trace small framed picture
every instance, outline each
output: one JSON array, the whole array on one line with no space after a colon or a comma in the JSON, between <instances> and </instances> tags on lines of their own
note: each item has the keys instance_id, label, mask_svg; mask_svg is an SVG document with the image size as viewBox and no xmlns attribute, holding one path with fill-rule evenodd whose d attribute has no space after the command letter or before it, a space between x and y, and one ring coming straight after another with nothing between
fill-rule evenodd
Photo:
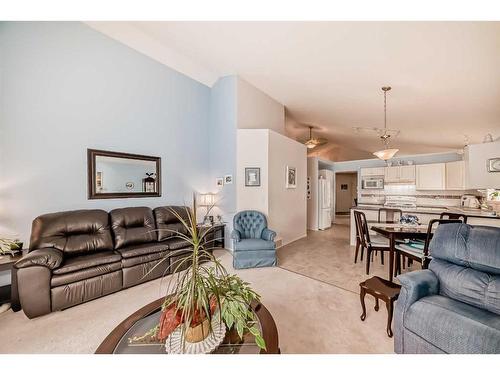
<instances>
[{"instance_id":1,"label":"small framed picture","mask_svg":"<svg viewBox=\"0 0 500 375\"><path fill-rule=\"evenodd\" d=\"M296 172L296 168L294 167L287 166L286 169L286 188L288 189L292 188L296 188L296 178L297 180Z\"/></svg>"},{"instance_id":2,"label":"small framed picture","mask_svg":"<svg viewBox=\"0 0 500 375\"><path fill-rule=\"evenodd\" d=\"M261 185L260 178L260 168L256 167L248 167L250 168L245 168L245 186L252 187L257 187Z\"/></svg>"},{"instance_id":3,"label":"small framed picture","mask_svg":"<svg viewBox=\"0 0 500 375\"><path fill-rule=\"evenodd\" d=\"M224 186L224 178L222 177L218 177L220 178L216 178L216 185L217 187L221 187Z\"/></svg>"},{"instance_id":4,"label":"small framed picture","mask_svg":"<svg viewBox=\"0 0 500 375\"><path fill-rule=\"evenodd\" d=\"M231 175L225 175L224 178L224 183L225 185L232 184L233 182L233 176Z\"/></svg>"}]
</instances>

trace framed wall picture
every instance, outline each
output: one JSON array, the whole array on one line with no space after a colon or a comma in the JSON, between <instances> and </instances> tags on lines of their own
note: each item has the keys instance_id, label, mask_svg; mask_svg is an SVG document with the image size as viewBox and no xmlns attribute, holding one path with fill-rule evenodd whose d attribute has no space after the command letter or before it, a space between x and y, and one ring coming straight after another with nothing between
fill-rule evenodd
<instances>
[{"instance_id":1,"label":"framed wall picture","mask_svg":"<svg viewBox=\"0 0 500 375\"><path fill-rule=\"evenodd\" d=\"M225 175L224 178L224 183L225 185L232 184L233 182L233 176L231 175Z\"/></svg>"},{"instance_id":2,"label":"framed wall picture","mask_svg":"<svg viewBox=\"0 0 500 375\"><path fill-rule=\"evenodd\" d=\"M297 178L296 173L296 168L294 167L287 166L286 169L286 188L288 189L292 188L296 188L296 182Z\"/></svg>"},{"instance_id":3,"label":"framed wall picture","mask_svg":"<svg viewBox=\"0 0 500 375\"><path fill-rule=\"evenodd\" d=\"M218 187L222 187L224 184L224 178L222 177L218 177L220 178L216 178L216 186Z\"/></svg>"},{"instance_id":4,"label":"framed wall picture","mask_svg":"<svg viewBox=\"0 0 500 375\"><path fill-rule=\"evenodd\" d=\"M260 168L256 167L248 167L250 168L245 168L245 186L253 187L257 187L261 185L260 178Z\"/></svg>"}]
</instances>

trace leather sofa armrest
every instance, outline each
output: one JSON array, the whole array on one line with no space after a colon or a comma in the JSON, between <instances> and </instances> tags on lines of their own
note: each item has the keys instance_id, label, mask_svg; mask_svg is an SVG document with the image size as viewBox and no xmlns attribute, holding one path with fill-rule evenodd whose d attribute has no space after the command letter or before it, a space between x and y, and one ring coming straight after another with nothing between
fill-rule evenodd
<instances>
[{"instance_id":1,"label":"leather sofa armrest","mask_svg":"<svg viewBox=\"0 0 500 375\"><path fill-rule=\"evenodd\" d=\"M262 233L262 239L263 239L267 241L274 241L274 240L276 236L276 232L271 230L267 228L265 228Z\"/></svg>"},{"instance_id":2,"label":"leather sofa armrest","mask_svg":"<svg viewBox=\"0 0 500 375\"><path fill-rule=\"evenodd\" d=\"M19 269L36 266L41 266L49 268L51 270L55 269L59 267L63 261L63 252L59 250L52 248L42 248L30 252L14 264L15 268Z\"/></svg>"},{"instance_id":3,"label":"leather sofa armrest","mask_svg":"<svg viewBox=\"0 0 500 375\"><path fill-rule=\"evenodd\" d=\"M241 240L241 234L238 230L234 229L233 229L231 233L231 238L236 242L240 242Z\"/></svg>"},{"instance_id":4,"label":"leather sofa armrest","mask_svg":"<svg viewBox=\"0 0 500 375\"><path fill-rule=\"evenodd\" d=\"M419 271L415 271L397 276L402 286L398 300L397 298L394 314L394 348L396 353L400 354L405 353L404 336L404 323L405 315L410 306L422 298L428 296L437 294L439 290L439 281L436 275L429 269Z\"/></svg>"}]
</instances>

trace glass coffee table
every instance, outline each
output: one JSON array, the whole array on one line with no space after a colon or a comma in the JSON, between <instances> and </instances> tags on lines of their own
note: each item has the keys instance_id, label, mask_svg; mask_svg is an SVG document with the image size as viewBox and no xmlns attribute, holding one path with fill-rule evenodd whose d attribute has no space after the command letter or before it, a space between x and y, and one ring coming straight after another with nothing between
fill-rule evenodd
<instances>
[{"instance_id":1,"label":"glass coffee table","mask_svg":"<svg viewBox=\"0 0 500 375\"><path fill-rule=\"evenodd\" d=\"M163 343L147 335L144 339L131 341L132 337L139 337L143 336L158 324L161 312L161 308L164 298L160 298L138 310L127 318L114 329L99 346L95 353L98 354L167 354L164 347ZM252 303L250 307L256 314L258 321L256 327L260 329L262 336L266 343L267 350L262 350L257 346L253 337L250 333L246 332L241 340L234 328L227 332L223 342L212 354L279 354L278 333L274 319L262 303Z\"/></svg>"}]
</instances>

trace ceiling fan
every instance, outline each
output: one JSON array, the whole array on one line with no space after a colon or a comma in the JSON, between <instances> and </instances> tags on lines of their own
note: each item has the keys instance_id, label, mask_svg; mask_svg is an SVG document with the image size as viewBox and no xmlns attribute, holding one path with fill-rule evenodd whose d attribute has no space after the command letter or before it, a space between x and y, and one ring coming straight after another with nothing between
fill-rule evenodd
<instances>
[{"instance_id":1,"label":"ceiling fan","mask_svg":"<svg viewBox=\"0 0 500 375\"><path fill-rule=\"evenodd\" d=\"M313 126L308 126L309 130L309 138L301 143L305 144L308 149L312 149L318 146L325 145L328 141L328 140L324 138L319 138L313 137L312 132Z\"/></svg>"}]
</instances>

